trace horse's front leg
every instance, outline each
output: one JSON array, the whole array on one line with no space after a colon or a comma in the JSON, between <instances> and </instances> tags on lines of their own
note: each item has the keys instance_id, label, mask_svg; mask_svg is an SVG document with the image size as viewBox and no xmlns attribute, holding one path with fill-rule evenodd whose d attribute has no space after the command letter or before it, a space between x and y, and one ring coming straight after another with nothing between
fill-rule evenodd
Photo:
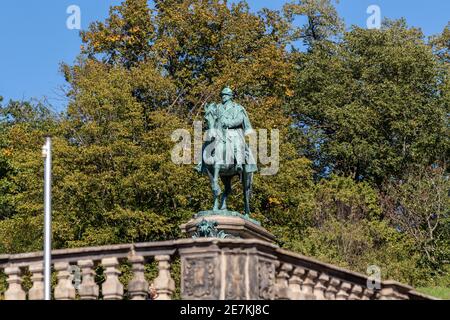
<instances>
[{"instance_id":1,"label":"horse's front leg","mask_svg":"<svg viewBox=\"0 0 450 320\"><path fill-rule=\"evenodd\" d=\"M214 200L214 206L213 211L218 211L219 209L219 198L221 194L221 191L219 183L219 179L220 167L219 165L215 165L214 168L213 182L212 184L213 188Z\"/></svg>"},{"instance_id":2,"label":"horse's front leg","mask_svg":"<svg viewBox=\"0 0 450 320\"><path fill-rule=\"evenodd\" d=\"M208 168L207 173L209 178L214 200L214 206L213 210L215 211L218 210L219 206L219 197L221 192L220 187L218 183L218 178L215 178L219 175L214 171L216 171L214 166L210 168Z\"/></svg>"},{"instance_id":3,"label":"horse's front leg","mask_svg":"<svg viewBox=\"0 0 450 320\"><path fill-rule=\"evenodd\" d=\"M221 207L220 211L221 210L227 210L227 199L230 194L231 194L232 190L231 184L232 180L232 177L230 176L222 176L222 181L224 185L224 192L222 196Z\"/></svg>"}]
</instances>

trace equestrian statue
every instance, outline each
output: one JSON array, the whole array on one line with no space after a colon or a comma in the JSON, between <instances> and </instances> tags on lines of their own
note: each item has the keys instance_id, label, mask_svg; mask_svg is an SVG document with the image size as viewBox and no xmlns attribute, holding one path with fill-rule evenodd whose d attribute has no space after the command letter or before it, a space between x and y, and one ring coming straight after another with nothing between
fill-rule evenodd
<instances>
[{"instance_id":1,"label":"equestrian statue","mask_svg":"<svg viewBox=\"0 0 450 320\"><path fill-rule=\"evenodd\" d=\"M202 161L196 168L198 172L205 174L209 177L214 198L214 205L211 213L222 215L228 215L227 200L232 191L232 177L239 176L243 188L244 208L244 217L249 219L250 211L250 201L253 179L253 175L257 170L257 165L253 154L245 140L245 136L253 132L249 117L244 107L233 101L233 91L227 86L221 93L222 103L218 104L214 103L208 104L205 109L205 114L204 118L207 129L207 138L202 150ZM224 186L223 194L219 184L219 177Z\"/></svg>"}]
</instances>

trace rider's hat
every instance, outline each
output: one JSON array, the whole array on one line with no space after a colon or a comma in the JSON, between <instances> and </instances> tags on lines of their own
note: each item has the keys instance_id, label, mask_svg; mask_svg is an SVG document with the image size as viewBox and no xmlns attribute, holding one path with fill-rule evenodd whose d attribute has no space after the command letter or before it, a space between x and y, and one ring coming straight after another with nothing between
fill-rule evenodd
<instances>
[{"instance_id":1,"label":"rider's hat","mask_svg":"<svg viewBox=\"0 0 450 320\"><path fill-rule=\"evenodd\" d=\"M229 87L226 87L222 90L221 95L227 95L232 96L233 94L232 88L231 90Z\"/></svg>"}]
</instances>

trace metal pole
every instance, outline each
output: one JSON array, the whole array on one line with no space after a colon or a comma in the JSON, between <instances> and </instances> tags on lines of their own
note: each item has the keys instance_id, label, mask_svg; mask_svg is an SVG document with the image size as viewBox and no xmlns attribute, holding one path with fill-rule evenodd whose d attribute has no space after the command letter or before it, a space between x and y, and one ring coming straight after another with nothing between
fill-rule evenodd
<instances>
[{"instance_id":1,"label":"metal pole","mask_svg":"<svg viewBox=\"0 0 450 320\"><path fill-rule=\"evenodd\" d=\"M51 147L52 149L51 141L51 137L46 137L46 143L43 148L43 154L45 166L44 167L44 292L45 300L51 300L51 237L51 174L52 158Z\"/></svg>"}]
</instances>

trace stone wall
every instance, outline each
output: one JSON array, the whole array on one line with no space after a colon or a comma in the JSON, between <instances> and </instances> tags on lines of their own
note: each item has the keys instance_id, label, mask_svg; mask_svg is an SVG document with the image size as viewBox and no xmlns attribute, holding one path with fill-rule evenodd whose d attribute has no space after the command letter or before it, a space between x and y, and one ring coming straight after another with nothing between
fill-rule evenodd
<instances>
[{"instance_id":1,"label":"stone wall","mask_svg":"<svg viewBox=\"0 0 450 320\"><path fill-rule=\"evenodd\" d=\"M433 299L416 292L413 288L393 281L381 281L378 291L367 286L371 283L367 276L326 264L282 249L273 244L261 240L225 239L183 239L174 241L131 244L61 250L52 251L52 260L58 283L53 289L53 299L64 300L80 299L85 300L94 300L98 299L113 300L127 299L138 300L153 299L168 300L172 299L176 288L171 267L172 262L176 257L181 259L181 298L197 300L270 300L279 299L302 300L363 300L386 299L392 300L415 299ZM7 289L0 293L5 300L40 300L44 298L43 279L42 252L15 255L0 255L0 271L7 276ZM126 287L119 279L120 273L119 264L125 261L130 264L133 275L131 280ZM157 263L158 274L151 285L144 275L144 264L151 262ZM94 268L99 265L103 267L105 280L101 283L96 282ZM32 289L25 290L23 284L25 274L31 274ZM75 284L72 272L75 266L81 274L79 285Z\"/></svg>"}]
</instances>

